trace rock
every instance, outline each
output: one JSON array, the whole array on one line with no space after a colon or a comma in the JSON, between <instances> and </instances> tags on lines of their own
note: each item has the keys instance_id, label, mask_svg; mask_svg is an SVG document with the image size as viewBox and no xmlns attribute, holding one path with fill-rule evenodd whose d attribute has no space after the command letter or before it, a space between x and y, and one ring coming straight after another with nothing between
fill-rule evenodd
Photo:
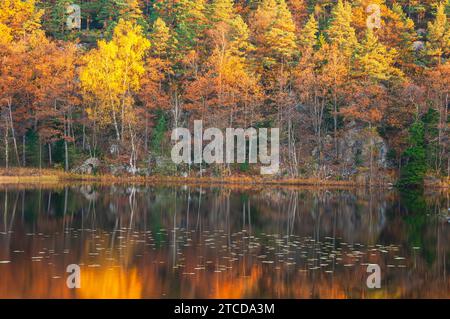
<instances>
[{"instance_id":1,"label":"rock","mask_svg":"<svg viewBox=\"0 0 450 319\"><path fill-rule=\"evenodd\" d=\"M110 154L115 155L119 153L119 145L115 144L111 144L113 145L110 145Z\"/></svg>"},{"instance_id":2,"label":"rock","mask_svg":"<svg viewBox=\"0 0 450 319\"><path fill-rule=\"evenodd\" d=\"M414 50L417 51L423 50L425 47L425 45L423 41L414 41L412 45Z\"/></svg>"},{"instance_id":3,"label":"rock","mask_svg":"<svg viewBox=\"0 0 450 319\"><path fill-rule=\"evenodd\" d=\"M133 167L127 164L128 165L120 164L109 165L109 172L113 175L115 176L128 175L150 176L150 170L146 168Z\"/></svg>"},{"instance_id":4,"label":"rock","mask_svg":"<svg viewBox=\"0 0 450 319\"><path fill-rule=\"evenodd\" d=\"M341 161L344 162L346 167L370 167L370 161L371 145L373 145L373 156L374 164L380 168L387 168L387 159L388 147L385 141L375 132L370 132L367 128L361 127L357 127L354 123L350 127L339 140L339 145L338 145Z\"/></svg>"},{"instance_id":5,"label":"rock","mask_svg":"<svg viewBox=\"0 0 450 319\"><path fill-rule=\"evenodd\" d=\"M72 170L73 173L80 174L88 174L86 175L92 174L98 169L100 165L100 161L96 158L95 157L91 157L86 160L79 166L73 169Z\"/></svg>"},{"instance_id":6,"label":"rock","mask_svg":"<svg viewBox=\"0 0 450 319\"><path fill-rule=\"evenodd\" d=\"M118 164L116 165L111 165L109 166L109 170L111 174L116 176L121 175L127 172L127 169L125 165Z\"/></svg>"},{"instance_id":7,"label":"rock","mask_svg":"<svg viewBox=\"0 0 450 319\"><path fill-rule=\"evenodd\" d=\"M152 174L171 175L175 174L177 170L177 166L172 160L170 157L168 157L160 155L151 155L149 158L149 167L148 174Z\"/></svg>"}]
</instances>

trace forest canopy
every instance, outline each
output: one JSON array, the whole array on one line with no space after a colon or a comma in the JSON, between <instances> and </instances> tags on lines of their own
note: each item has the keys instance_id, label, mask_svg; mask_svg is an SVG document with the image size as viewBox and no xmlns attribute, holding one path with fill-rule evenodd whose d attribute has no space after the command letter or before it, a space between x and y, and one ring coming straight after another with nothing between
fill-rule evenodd
<instances>
[{"instance_id":1,"label":"forest canopy","mask_svg":"<svg viewBox=\"0 0 450 319\"><path fill-rule=\"evenodd\" d=\"M450 174L449 140L450 42L450 2L434 0L395 1L373 0L248 0L1 0L0 5L0 162L6 167L60 167L69 171L90 157L98 158L108 167L134 174L166 174L175 175L198 171L217 176L233 174L254 174L257 170L245 164L177 166L170 162L170 131L176 127L192 127L194 120L203 120L205 127L278 127L280 132L282 176L343 180L359 177L373 181L404 177L403 184L422 184L425 176L444 177ZM80 20L74 20L74 8L79 8Z\"/></svg>"}]
</instances>

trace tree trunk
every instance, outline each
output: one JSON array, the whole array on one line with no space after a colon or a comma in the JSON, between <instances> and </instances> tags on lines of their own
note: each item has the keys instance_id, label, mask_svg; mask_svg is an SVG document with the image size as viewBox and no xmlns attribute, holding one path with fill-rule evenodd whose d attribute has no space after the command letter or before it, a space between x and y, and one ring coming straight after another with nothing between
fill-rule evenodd
<instances>
[{"instance_id":1,"label":"tree trunk","mask_svg":"<svg viewBox=\"0 0 450 319\"><path fill-rule=\"evenodd\" d=\"M39 139L39 168L41 171L42 167L42 146L40 138Z\"/></svg>"},{"instance_id":2,"label":"tree trunk","mask_svg":"<svg viewBox=\"0 0 450 319\"><path fill-rule=\"evenodd\" d=\"M120 141L121 139L120 135L117 121L116 113L117 112L113 111L113 118L114 126L116 134L117 141Z\"/></svg>"},{"instance_id":3,"label":"tree trunk","mask_svg":"<svg viewBox=\"0 0 450 319\"><path fill-rule=\"evenodd\" d=\"M26 167L26 138L25 133L22 137L22 166Z\"/></svg>"},{"instance_id":4,"label":"tree trunk","mask_svg":"<svg viewBox=\"0 0 450 319\"><path fill-rule=\"evenodd\" d=\"M11 99L8 99L8 105L9 115L10 125L13 141L15 152L16 157L18 166L21 166L21 163L18 151L17 142L16 138L15 133L13 122L12 111L12 103Z\"/></svg>"},{"instance_id":5,"label":"tree trunk","mask_svg":"<svg viewBox=\"0 0 450 319\"><path fill-rule=\"evenodd\" d=\"M67 133L68 127L68 123L67 125L67 130L66 128L66 123L64 123L64 135L65 135L64 139L64 143L65 159L65 171L68 171L69 169L68 146L67 139L68 131Z\"/></svg>"},{"instance_id":6,"label":"tree trunk","mask_svg":"<svg viewBox=\"0 0 450 319\"><path fill-rule=\"evenodd\" d=\"M338 152L337 133L337 102L336 89L335 87L334 98L334 113L333 117L334 125L334 138L335 156L337 160L338 158Z\"/></svg>"},{"instance_id":7,"label":"tree trunk","mask_svg":"<svg viewBox=\"0 0 450 319\"><path fill-rule=\"evenodd\" d=\"M51 143L48 143L48 147L49 163L50 168L52 165L52 154Z\"/></svg>"},{"instance_id":8,"label":"tree trunk","mask_svg":"<svg viewBox=\"0 0 450 319\"><path fill-rule=\"evenodd\" d=\"M83 120L82 131L82 148L83 152L85 149L86 137L86 133L85 128L86 130L86 126Z\"/></svg>"},{"instance_id":9,"label":"tree trunk","mask_svg":"<svg viewBox=\"0 0 450 319\"><path fill-rule=\"evenodd\" d=\"M130 156L130 164L133 176L134 175L135 175L137 167L137 153L133 131L130 123L129 122L129 127L130 135L132 150Z\"/></svg>"},{"instance_id":10,"label":"tree trunk","mask_svg":"<svg viewBox=\"0 0 450 319\"><path fill-rule=\"evenodd\" d=\"M149 153L148 152L148 115L146 111L145 116L145 140L144 144L145 154Z\"/></svg>"},{"instance_id":11,"label":"tree trunk","mask_svg":"<svg viewBox=\"0 0 450 319\"><path fill-rule=\"evenodd\" d=\"M5 135L4 140L5 138L5 166L7 170L9 167L9 151L8 134L8 126L6 125L5 131Z\"/></svg>"},{"instance_id":12,"label":"tree trunk","mask_svg":"<svg viewBox=\"0 0 450 319\"><path fill-rule=\"evenodd\" d=\"M65 171L68 171L69 169L69 162L68 145L66 138L64 141L65 155Z\"/></svg>"}]
</instances>

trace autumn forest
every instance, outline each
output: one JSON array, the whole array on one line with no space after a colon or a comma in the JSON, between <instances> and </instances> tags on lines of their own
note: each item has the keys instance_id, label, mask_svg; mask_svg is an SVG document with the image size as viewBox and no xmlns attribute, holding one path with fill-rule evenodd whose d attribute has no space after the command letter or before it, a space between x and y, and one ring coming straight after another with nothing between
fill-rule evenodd
<instances>
[{"instance_id":1,"label":"autumn forest","mask_svg":"<svg viewBox=\"0 0 450 319\"><path fill-rule=\"evenodd\" d=\"M97 172L113 174L219 176L258 174L257 168L247 163L227 165L176 165L170 160L171 132L174 127L192 127L194 120L202 120L205 127L280 128L280 177L328 179L338 181L361 179L367 182L385 181L405 186L421 186L426 180L447 180L450 173L450 100L450 2L426 0L174 0L0 0L0 163L4 168L19 167L52 168L74 171L88 158L97 158L101 163ZM81 20L78 26L70 27L71 12L67 8L75 3L80 7Z\"/></svg>"}]
</instances>

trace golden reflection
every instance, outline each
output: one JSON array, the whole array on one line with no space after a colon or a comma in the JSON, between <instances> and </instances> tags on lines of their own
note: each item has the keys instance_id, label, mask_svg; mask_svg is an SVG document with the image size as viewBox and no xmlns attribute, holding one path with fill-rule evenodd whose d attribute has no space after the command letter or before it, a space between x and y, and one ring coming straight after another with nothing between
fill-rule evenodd
<instances>
[{"instance_id":1,"label":"golden reflection","mask_svg":"<svg viewBox=\"0 0 450 319\"><path fill-rule=\"evenodd\" d=\"M142 287L143 283L139 280L138 272L136 268L125 270L121 268L111 268L105 269L90 268L82 270L82 287L77 290L77 297L82 298L98 299L111 298L118 299L116 298L134 299L142 297Z\"/></svg>"},{"instance_id":2,"label":"golden reflection","mask_svg":"<svg viewBox=\"0 0 450 319\"><path fill-rule=\"evenodd\" d=\"M90 199L82 200L83 195L72 190L73 201L65 194L38 192L31 194L36 205L26 207L25 193L10 191L5 212L0 213L0 261L6 261L0 264L0 298L269 298L450 298L450 278L447 274L450 236L447 225L436 219L424 222L421 218L405 220L404 213L392 213L387 222L384 212L390 203L396 208L395 196L391 194L386 198L379 194L362 198L350 193L304 192L298 204L299 193L276 192L269 198L268 193L254 194L243 202L242 195L227 191L214 195L202 193L203 206L193 202L186 206L186 194L177 189L140 194L134 190L121 193L117 190L100 193L94 206ZM368 274L364 263L378 263L382 270L382 289L370 290L364 285ZM68 264L78 264L81 268L81 289L69 289L66 285ZM177 204L172 196L181 196ZM3 200L7 194L0 194Z\"/></svg>"}]
</instances>

